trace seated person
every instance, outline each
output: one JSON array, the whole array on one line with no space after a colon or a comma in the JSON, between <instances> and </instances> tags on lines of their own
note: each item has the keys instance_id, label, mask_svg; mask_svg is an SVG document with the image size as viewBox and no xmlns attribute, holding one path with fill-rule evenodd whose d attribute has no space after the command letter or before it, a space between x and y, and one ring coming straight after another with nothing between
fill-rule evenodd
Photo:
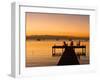
<instances>
[{"instance_id":1,"label":"seated person","mask_svg":"<svg viewBox=\"0 0 100 80\"><path fill-rule=\"evenodd\" d=\"M63 41L63 46L67 46L69 45L65 43L67 42Z\"/></svg>"},{"instance_id":2,"label":"seated person","mask_svg":"<svg viewBox=\"0 0 100 80\"><path fill-rule=\"evenodd\" d=\"M74 45L72 40L71 39L70 46L73 46Z\"/></svg>"}]
</instances>

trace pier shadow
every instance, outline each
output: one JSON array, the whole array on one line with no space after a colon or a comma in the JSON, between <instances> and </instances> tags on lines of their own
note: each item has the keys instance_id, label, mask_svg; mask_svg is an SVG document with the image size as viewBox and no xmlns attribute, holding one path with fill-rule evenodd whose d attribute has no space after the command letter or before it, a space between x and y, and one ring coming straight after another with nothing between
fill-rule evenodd
<instances>
[{"instance_id":1,"label":"pier shadow","mask_svg":"<svg viewBox=\"0 0 100 80\"><path fill-rule=\"evenodd\" d=\"M65 50L62 55L57 65L76 65L80 64L77 57L75 53L75 50L71 47L69 47L65 46Z\"/></svg>"}]
</instances>

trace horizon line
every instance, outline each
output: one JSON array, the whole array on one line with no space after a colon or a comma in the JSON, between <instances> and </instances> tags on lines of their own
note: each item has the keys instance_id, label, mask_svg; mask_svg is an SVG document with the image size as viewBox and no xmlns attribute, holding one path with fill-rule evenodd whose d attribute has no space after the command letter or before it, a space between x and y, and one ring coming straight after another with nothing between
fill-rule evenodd
<instances>
[{"instance_id":1,"label":"horizon line","mask_svg":"<svg viewBox=\"0 0 100 80\"><path fill-rule=\"evenodd\" d=\"M76 37L85 38L83 37L88 38L90 37L88 36L79 36L67 35L49 35L41 34L39 35L26 35L27 37L30 36L56 36L69 37Z\"/></svg>"}]
</instances>

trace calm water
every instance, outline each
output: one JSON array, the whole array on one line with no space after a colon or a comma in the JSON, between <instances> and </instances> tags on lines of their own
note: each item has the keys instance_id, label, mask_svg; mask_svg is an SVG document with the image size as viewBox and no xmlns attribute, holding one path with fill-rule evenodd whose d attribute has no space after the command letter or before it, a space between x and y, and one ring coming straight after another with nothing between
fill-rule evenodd
<instances>
[{"instance_id":1,"label":"calm water","mask_svg":"<svg viewBox=\"0 0 100 80\"><path fill-rule=\"evenodd\" d=\"M52 46L57 45L61 45L62 46L63 45L63 41L53 41L55 40L47 41L39 41L31 40L27 40L26 43L26 67L41 66L53 66L51 65L55 66L58 62L61 56L59 56L53 57L52 54ZM89 42L87 41L83 41L85 42L81 42L81 45L86 45L86 57L80 57L80 60L79 60L81 64L89 63ZM61 49L57 49L56 52L58 53L62 53L62 50ZM77 52L81 52L83 50L79 49L77 49L75 50L76 54ZM67 40L68 46L70 44L69 40L68 42ZM76 45L76 41L74 41L74 45Z\"/></svg>"}]
</instances>

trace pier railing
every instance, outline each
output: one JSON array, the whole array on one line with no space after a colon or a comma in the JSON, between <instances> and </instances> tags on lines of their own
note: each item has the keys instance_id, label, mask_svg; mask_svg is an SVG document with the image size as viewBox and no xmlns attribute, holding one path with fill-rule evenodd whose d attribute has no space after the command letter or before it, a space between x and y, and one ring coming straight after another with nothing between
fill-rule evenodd
<instances>
[{"instance_id":1,"label":"pier railing","mask_svg":"<svg viewBox=\"0 0 100 80\"><path fill-rule=\"evenodd\" d=\"M86 46L85 45L81 46L54 46L56 45L52 46L52 56L56 56L60 55L58 56L62 55L63 52L65 47L67 47L75 49L82 49L82 53L75 54L80 57L81 56L86 56ZM62 50L61 54L57 54L56 49L62 49Z\"/></svg>"}]
</instances>

